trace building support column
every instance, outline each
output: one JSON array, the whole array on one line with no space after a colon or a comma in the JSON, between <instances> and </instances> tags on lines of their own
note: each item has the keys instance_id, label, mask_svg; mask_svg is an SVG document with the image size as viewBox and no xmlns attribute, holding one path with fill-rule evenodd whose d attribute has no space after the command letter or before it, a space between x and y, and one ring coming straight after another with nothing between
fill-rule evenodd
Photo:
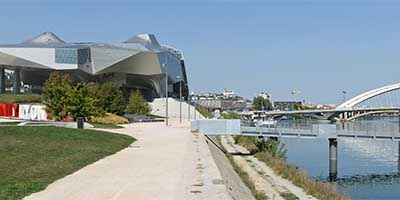
<instances>
[{"instance_id":1,"label":"building support column","mask_svg":"<svg viewBox=\"0 0 400 200\"><path fill-rule=\"evenodd\" d=\"M20 69L16 69L14 70L13 83L13 93L15 94L19 94L21 89L21 82L20 73Z\"/></svg>"},{"instance_id":2,"label":"building support column","mask_svg":"<svg viewBox=\"0 0 400 200\"><path fill-rule=\"evenodd\" d=\"M6 81L5 71L4 67L0 67L0 94L6 93L5 92L5 79Z\"/></svg>"},{"instance_id":3,"label":"building support column","mask_svg":"<svg viewBox=\"0 0 400 200\"><path fill-rule=\"evenodd\" d=\"M330 138L328 139L329 141L329 181L336 181L337 177L337 139L335 138Z\"/></svg>"},{"instance_id":4,"label":"building support column","mask_svg":"<svg viewBox=\"0 0 400 200\"><path fill-rule=\"evenodd\" d=\"M398 171L400 174L400 141L398 141Z\"/></svg>"}]
</instances>

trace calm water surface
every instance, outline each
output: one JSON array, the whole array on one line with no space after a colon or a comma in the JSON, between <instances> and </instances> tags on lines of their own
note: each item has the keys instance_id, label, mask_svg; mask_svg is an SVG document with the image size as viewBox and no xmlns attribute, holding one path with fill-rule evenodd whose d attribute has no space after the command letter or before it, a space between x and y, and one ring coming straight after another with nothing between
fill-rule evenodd
<instances>
[{"instance_id":1,"label":"calm water surface","mask_svg":"<svg viewBox=\"0 0 400 200\"><path fill-rule=\"evenodd\" d=\"M353 199L400 199L400 177L398 161L398 142L387 140L357 139L345 138L347 139L338 139L338 174L337 189ZM327 180L328 172L328 139L282 139L282 143L286 144L288 161L298 166L306 172L313 178L317 180ZM390 124L395 125L393 131L398 133L398 128L399 120L386 118L355 122L356 125L366 125L374 127L385 126L385 131Z\"/></svg>"}]
</instances>

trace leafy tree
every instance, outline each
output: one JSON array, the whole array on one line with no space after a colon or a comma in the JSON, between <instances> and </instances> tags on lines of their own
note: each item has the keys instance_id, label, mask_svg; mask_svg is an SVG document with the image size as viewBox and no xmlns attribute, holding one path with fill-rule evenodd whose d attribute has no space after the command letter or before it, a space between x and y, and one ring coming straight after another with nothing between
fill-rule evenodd
<instances>
[{"instance_id":1,"label":"leafy tree","mask_svg":"<svg viewBox=\"0 0 400 200\"><path fill-rule=\"evenodd\" d=\"M66 94L70 93L72 89L71 85L72 81L68 75L62 75L56 72L53 72L43 86L43 103L46 107L46 111L50 117L55 119L55 120L59 121L66 117L68 114L69 97Z\"/></svg>"},{"instance_id":2,"label":"leafy tree","mask_svg":"<svg viewBox=\"0 0 400 200\"><path fill-rule=\"evenodd\" d=\"M150 106L149 105L144 98L139 90L137 90L133 92L129 98L129 101L126 110L127 113L133 114L137 114L146 115L150 114L151 110Z\"/></svg>"},{"instance_id":3,"label":"leafy tree","mask_svg":"<svg viewBox=\"0 0 400 200\"><path fill-rule=\"evenodd\" d=\"M95 99L97 99L96 106L96 107L101 109L102 111L119 115L122 115L124 112L126 107L126 103L121 89L116 82L112 81L113 82L108 82L100 84L96 84L92 83L88 85L90 95Z\"/></svg>"},{"instance_id":4,"label":"leafy tree","mask_svg":"<svg viewBox=\"0 0 400 200\"><path fill-rule=\"evenodd\" d=\"M272 106L271 102L267 99L264 98L260 96L256 97L254 97L253 102L253 106L255 110L272 110Z\"/></svg>"},{"instance_id":5,"label":"leafy tree","mask_svg":"<svg viewBox=\"0 0 400 200\"><path fill-rule=\"evenodd\" d=\"M100 115L100 108L96 107L97 101L97 100L90 95L88 95L89 93L89 88L86 84L82 83L78 83L76 86L72 87L72 89L66 94L69 98L69 104L67 108L67 110L71 117L75 120L79 117L89 118Z\"/></svg>"}]
</instances>

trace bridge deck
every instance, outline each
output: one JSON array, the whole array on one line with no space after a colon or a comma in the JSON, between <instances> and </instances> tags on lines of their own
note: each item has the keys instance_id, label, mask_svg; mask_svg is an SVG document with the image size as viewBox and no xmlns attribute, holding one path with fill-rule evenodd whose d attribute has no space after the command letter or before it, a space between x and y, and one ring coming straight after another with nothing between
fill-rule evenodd
<instances>
[{"instance_id":1,"label":"bridge deck","mask_svg":"<svg viewBox=\"0 0 400 200\"><path fill-rule=\"evenodd\" d=\"M314 125L308 128L286 128L278 127L274 128L256 127L242 126L240 135L249 136L262 136L267 137L290 138L303 138L307 139L326 138L344 138L363 139L392 140L396 141L400 141L400 132L391 132L387 131L379 132L381 131L345 130L337 129L336 125Z\"/></svg>"}]
</instances>

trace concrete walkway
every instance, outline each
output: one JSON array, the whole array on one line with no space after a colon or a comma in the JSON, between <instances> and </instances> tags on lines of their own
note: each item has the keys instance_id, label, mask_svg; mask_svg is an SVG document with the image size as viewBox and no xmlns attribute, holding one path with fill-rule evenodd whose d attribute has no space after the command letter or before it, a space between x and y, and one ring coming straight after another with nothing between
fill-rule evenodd
<instances>
[{"instance_id":1,"label":"concrete walkway","mask_svg":"<svg viewBox=\"0 0 400 200\"><path fill-rule=\"evenodd\" d=\"M217 199L231 199L221 178L220 173L213 160L203 136L189 131L189 122L182 125L172 119L172 126L165 127L164 123L141 123L126 125L125 129L116 129L111 131L133 136L138 140L129 147L111 156L105 158L49 185L46 190L31 195L23 199L32 200L122 200L129 199L142 200L160 199L164 200Z\"/></svg>"}]
</instances>

